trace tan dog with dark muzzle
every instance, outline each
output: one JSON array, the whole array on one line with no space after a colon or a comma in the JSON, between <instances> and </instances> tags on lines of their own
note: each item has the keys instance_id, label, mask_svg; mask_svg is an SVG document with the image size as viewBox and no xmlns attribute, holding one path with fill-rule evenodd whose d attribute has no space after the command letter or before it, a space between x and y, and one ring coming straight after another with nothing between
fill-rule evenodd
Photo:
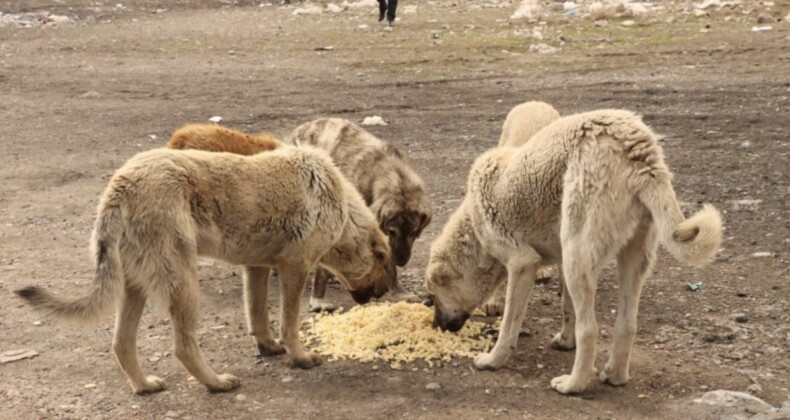
<instances>
[{"instance_id":1,"label":"tan dog with dark muzzle","mask_svg":"<svg viewBox=\"0 0 790 420\"><path fill-rule=\"evenodd\" d=\"M310 368L322 363L318 356L304 350L299 337L300 304L309 271L318 263L333 271L359 304L384 294L395 275L387 238L355 188L347 182L325 152L312 148L283 146L277 150L248 157L234 154L158 149L136 155L115 173L101 199L91 244L97 267L92 291L75 300L56 297L40 287L29 287L16 291L20 297L56 318L84 321L95 319L118 303L113 349L136 394L164 390L164 380L143 374L137 358L136 341L137 329L146 299L151 296L169 311L175 337L175 354L189 372L211 391L226 391L237 387L240 381L230 374L218 374L206 363L197 341L198 299L197 256L206 256L245 266L244 289L249 328L263 354L287 353L295 367ZM274 340L269 328L267 296L269 269L280 270L281 309L279 342Z\"/></svg>"}]
</instances>

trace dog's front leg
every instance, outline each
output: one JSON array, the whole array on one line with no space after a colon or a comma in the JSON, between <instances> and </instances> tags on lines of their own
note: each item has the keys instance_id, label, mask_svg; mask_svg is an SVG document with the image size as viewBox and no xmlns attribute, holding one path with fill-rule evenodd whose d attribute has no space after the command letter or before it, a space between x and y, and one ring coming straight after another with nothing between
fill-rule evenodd
<instances>
[{"instance_id":1,"label":"dog's front leg","mask_svg":"<svg viewBox=\"0 0 790 420\"><path fill-rule=\"evenodd\" d=\"M504 314L499 336L494 348L488 353L482 353L475 357L474 364L476 368L494 370L503 366L507 360L511 352L516 346L521 325L525 316L529 298L534 285L536 272L540 261L540 256L532 249L525 251L519 250L519 257L512 259L507 263L508 273L507 288Z\"/></svg>"},{"instance_id":2,"label":"dog's front leg","mask_svg":"<svg viewBox=\"0 0 790 420\"><path fill-rule=\"evenodd\" d=\"M291 360L292 367L307 369L320 365L321 361L320 356L304 350L299 335L301 301L309 271L309 265L294 265L283 267L280 271L280 342L285 348Z\"/></svg>"},{"instance_id":3,"label":"dog's front leg","mask_svg":"<svg viewBox=\"0 0 790 420\"><path fill-rule=\"evenodd\" d=\"M254 339L258 348L260 355L265 356L277 355L285 352L284 347L275 340L272 335L269 324L268 289L268 281L271 269L267 267L260 267L244 266L244 296L248 327L248 332Z\"/></svg>"}]
</instances>

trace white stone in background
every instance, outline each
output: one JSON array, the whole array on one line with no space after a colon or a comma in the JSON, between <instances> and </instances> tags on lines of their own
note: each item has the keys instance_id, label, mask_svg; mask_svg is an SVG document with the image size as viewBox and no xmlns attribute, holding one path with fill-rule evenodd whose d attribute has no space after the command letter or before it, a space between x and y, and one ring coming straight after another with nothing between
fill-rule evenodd
<instances>
[{"instance_id":1,"label":"white stone in background","mask_svg":"<svg viewBox=\"0 0 790 420\"><path fill-rule=\"evenodd\" d=\"M367 8L376 7L378 4L376 0L359 0L350 4L347 0L342 3L342 7L351 8Z\"/></svg>"},{"instance_id":2,"label":"white stone in background","mask_svg":"<svg viewBox=\"0 0 790 420\"><path fill-rule=\"evenodd\" d=\"M773 29L772 26L768 25L766 26L756 26L752 27L751 31L754 32L759 32L770 31Z\"/></svg>"},{"instance_id":3,"label":"white stone in background","mask_svg":"<svg viewBox=\"0 0 790 420\"><path fill-rule=\"evenodd\" d=\"M553 47L543 43L535 44L529 46L529 52L543 54L552 54L561 51L560 48Z\"/></svg>"},{"instance_id":4,"label":"white stone in background","mask_svg":"<svg viewBox=\"0 0 790 420\"><path fill-rule=\"evenodd\" d=\"M317 15L322 13L322 9L320 7L313 5L309 5L307 6L302 8L298 8L294 10L292 14L296 16L301 15Z\"/></svg>"},{"instance_id":5,"label":"white stone in background","mask_svg":"<svg viewBox=\"0 0 790 420\"><path fill-rule=\"evenodd\" d=\"M541 31L537 29L536 29L532 32L531 36L533 39L538 40L543 40L543 35Z\"/></svg>"},{"instance_id":6,"label":"white stone in background","mask_svg":"<svg viewBox=\"0 0 790 420\"><path fill-rule=\"evenodd\" d=\"M563 10L566 11L572 10L577 8L577 4L575 2L571 1L565 1L563 4Z\"/></svg>"},{"instance_id":7,"label":"white stone in background","mask_svg":"<svg viewBox=\"0 0 790 420\"><path fill-rule=\"evenodd\" d=\"M209 118L209 121L213 123L218 123L222 121L223 119L223 117L219 116L213 116Z\"/></svg>"},{"instance_id":8,"label":"white stone in background","mask_svg":"<svg viewBox=\"0 0 790 420\"><path fill-rule=\"evenodd\" d=\"M346 9L333 3L329 3L326 7L327 11L331 12L332 13L339 13L344 11Z\"/></svg>"},{"instance_id":9,"label":"white stone in background","mask_svg":"<svg viewBox=\"0 0 790 420\"><path fill-rule=\"evenodd\" d=\"M534 21L538 19L543 12L543 8L539 1L535 0L523 0L517 10L510 16L510 20L519 20L524 19L528 21Z\"/></svg>"},{"instance_id":10,"label":"white stone in background","mask_svg":"<svg viewBox=\"0 0 790 420\"><path fill-rule=\"evenodd\" d=\"M386 126L387 124L383 119L381 116L373 116L365 117L362 123L363 126L373 126L375 125Z\"/></svg>"}]
</instances>

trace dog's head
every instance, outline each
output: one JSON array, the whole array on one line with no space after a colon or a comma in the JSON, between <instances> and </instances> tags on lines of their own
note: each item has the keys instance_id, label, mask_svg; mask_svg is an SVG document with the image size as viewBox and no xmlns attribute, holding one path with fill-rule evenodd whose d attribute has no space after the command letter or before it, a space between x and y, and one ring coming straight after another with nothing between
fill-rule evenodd
<instances>
[{"instance_id":1,"label":"dog's head","mask_svg":"<svg viewBox=\"0 0 790 420\"><path fill-rule=\"evenodd\" d=\"M344 287L349 291L356 302L362 304L366 303L373 297L380 298L389 290L391 286L396 284L397 274L387 236L380 229L377 222L360 197L349 201L349 218L339 239L322 258L321 263L332 271Z\"/></svg>"},{"instance_id":2,"label":"dog's head","mask_svg":"<svg viewBox=\"0 0 790 420\"><path fill-rule=\"evenodd\" d=\"M394 260L396 265L402 267L408 263L411 255L414 242L421 234L423 230L431 221L431 214L423 211L399 211L392 214L384 216L384 219L380 226L389 239L389 244L393 252Z\"/></svg>"},{"instance_id":3,"label":"dog's head","mask_svg":"<svg viewBox=\"0 0 790 420\"><path fill-rule=\"evenodd\" d=\"M429 262L426 270L424 286L430 296L430 302L434 307L434 325L444 330L455 332L461 329L473 310L483 304L495 290L506 274L506 270L500 263L484 253L472 231L467 219L460 208L448 223L440 236L432 245Z\"/></svg>"}]
</instances>

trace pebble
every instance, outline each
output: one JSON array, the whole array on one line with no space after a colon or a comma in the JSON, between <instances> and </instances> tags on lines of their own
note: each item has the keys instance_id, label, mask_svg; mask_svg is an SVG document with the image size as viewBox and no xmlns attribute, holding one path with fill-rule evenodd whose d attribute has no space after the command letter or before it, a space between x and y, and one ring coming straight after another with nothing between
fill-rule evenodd
<instances>
[{"instance_id":1,"label":"pebble","mask_svg":"<svg viewBox=\"0 0 790 420\"><path fill-rule=\"evenodd\" d=\"M239 394L234 398L238 401L244 401L248 398L243 394Z\"/></svg>"},{"instance_id":2,"label":"pebble","mask_svg":"<svg viewBox=\"0 0 790 420\"><path fill-rule=\"evenodd\" d=\"M634 26L637 23L633 20L626 20L622 22L621 21L621 26L628 27Z\"/></svg>"},{"instance_id":3,"label":"pebble","mask_svg":"<svg viewBox=\"0 0 790 420\"><path fill-rule=\"evenodd\" d=\"M733 315L733 317L735 321L740 323L744 323L748 321L748 318L746 314L744 313L737 313Z\"/></svg>"},{"instance_id":4,"label":"pebble","mask_svg":"<svg viewBox=\"0 0 790 420\"><path fill-rule=\"evenodd\" d=\"M281 382L286 383L292 382L294 378L291 376L286 376L281 379Z\"/></svg>"},{"instance_id":5,"label":"pebble","mask_svg":"<svg viewBox=\"0 0 790 420\"><path fill-rule=\"evenodd\" d=\"M41 321L34 321L33 324L35 326L42 326L43 324L43 322Z\"/></svg>"},{"instance_id":6,"label":"pebble","mask_svg":"<svg viewBox=\"0 0 790 420\"><path fill-rule=\"evenodd\" d=\"M775 22L775 19L770 15L766 13L761 13L758 17L756 21L756 23L760 24L773 23Z\"/></svg>"},{"instance_id":7,"label":"pebble","mask_svg":"<svg viewBox=\"0 0 790 420\"><path fill-rule=\"evenodd\" d=\"M491 390L489 389L485 389L484 393L487 395L491 395Z\"/></svg>"},{"instance_id":8,"label":"pebble","mask_svg":"<svg viewBox=\"0 0 790 420\"><path fill-rule=\"evenodd\" d=\"M545 325L550 324L554 321L550 318L540 318L536 321L540 325Z\"/></svg>"},{"instance_id":9,"label":"pebble","mask_svg":"<svg viewBox=\"0 0 790 420\"><path fill-rule=\"evenodd\" d=\"M430 390L439 390L441 387L439 383L430 383L425 386L425 389Z\"/></svg>"},{"instance_id":10,"label":"pebble","mask_svg":"<svg viewBox=\"0 0 790 420\"><path fill-rule=\"evenodd\" d=\"M82 98L91 99L95 99L100 98L101 95L98 92L94 91L88 91L79 96Z\"/></svg>"},{"instance_id":11,"label":"pebble","mask_svg":"<svg viewBox=\"0 0 790 420\"><path fill-rule=\"evenodd\" d=\"M89 383L89 384L84 385L84 389L92 389L97 388L97 384L93 383Z\"/></svg>"},{"instance_id":12,"label":"pebble","mask_svg":"<svg viewBox=\"0 0 790 420\"><path fill-rule=\"evenodd\" d=\"M757 383L753 383L747 387L747 391L751 393L757 393L762 392L762 387L761 385Z\"/></svg>"},{"instance_id":13,"label":"pebble","mask_svg":"<svg viewBox=\"0 0 790 420\"><path fill-rule=\"evenodd\" d=\"M178 418L180 415L180 413L173 411L168 411L165 415L166 418Z\"/></svg>"},{"instance_id":14,"label":"pebble","mask_svg":"<svg viewBox=\"0 0 790 420\"><path fill-rule=\"evenodd\" d=\"M773 256L773 253L771 252L767 252L764 251L760 252L756 252L752 254L752 257L755 258L768 258Z\"/></svg>"}]
</instances>

